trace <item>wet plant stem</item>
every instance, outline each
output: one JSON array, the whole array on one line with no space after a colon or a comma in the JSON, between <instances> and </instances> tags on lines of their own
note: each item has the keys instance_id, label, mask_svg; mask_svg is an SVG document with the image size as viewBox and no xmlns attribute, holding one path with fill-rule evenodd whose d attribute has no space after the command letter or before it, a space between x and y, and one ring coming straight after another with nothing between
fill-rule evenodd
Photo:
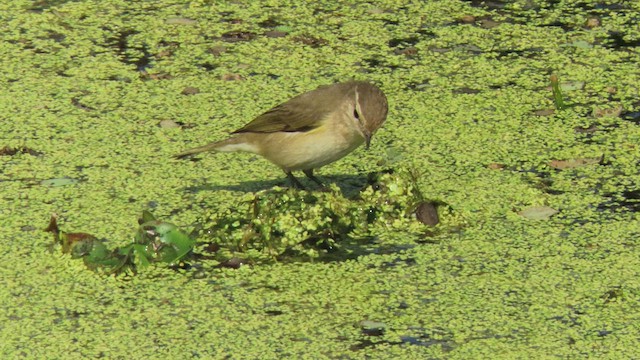
<instances>
[{"instance_id":1,"label":"wet plant stem","mask_svg":"<svg viewBox=\"0 0 640 360\"><path fill-rule=\"evenodd\" d=\"M563 95L560 87L559 82L557 75L553 74L552 74L550 78L554 103L556 107L557 110L562 110L566 108L564 101Z\"/></svg>"}]
</instances>

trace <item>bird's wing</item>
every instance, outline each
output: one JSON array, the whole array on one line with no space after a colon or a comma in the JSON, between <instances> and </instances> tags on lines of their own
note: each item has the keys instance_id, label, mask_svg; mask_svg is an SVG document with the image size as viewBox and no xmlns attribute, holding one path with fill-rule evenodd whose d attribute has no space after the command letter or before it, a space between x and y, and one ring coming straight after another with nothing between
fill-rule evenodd
<instances>
[{"instance_id":1,"label":"bird's wing","mask_svg":"<svg viewBox=\"0 0 640 360\"><path fill-rule=\"evenodd\" d=\"M302 132L309 131L320 126L322 122L329 114L335 110L326 106L326 97L341 96L339 92L331 91L331 86L323 86L317 89L297 96L284 103L277 106L271 109L259 116L243 127L232 133L254 132L261 133L284 132ZM324 101L317 101L320 96Z\"/></svg>"},{"instance_id":2,"label":"bird's wing","mask_svg":"<svg viewBox=\"0 0 640 360\"><path fill-rule=\"evenodd\" d=\"M255 132L260 133L309 131L319 126L322 118L308 113L296 112L286 109L281 106L277 106L254 119L243 127L232 133Z\"/></svg>"}]
</instances>

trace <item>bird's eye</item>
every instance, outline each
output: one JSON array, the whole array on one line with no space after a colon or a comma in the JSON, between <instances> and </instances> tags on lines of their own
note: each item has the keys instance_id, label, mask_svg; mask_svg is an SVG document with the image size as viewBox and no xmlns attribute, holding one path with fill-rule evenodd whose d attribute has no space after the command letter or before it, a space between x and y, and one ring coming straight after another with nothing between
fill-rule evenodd
<instances>
[{"instance_id":1,"label":"bird's eye","mask_svg":"<svg viewBox=\"0 0 640 360\"><path fill-rule=\"evenodd\" d=\"M360 115L357 110L358 109L354 109L353 115L356 119L360 120Z\"/></svg>"}]
</instances>

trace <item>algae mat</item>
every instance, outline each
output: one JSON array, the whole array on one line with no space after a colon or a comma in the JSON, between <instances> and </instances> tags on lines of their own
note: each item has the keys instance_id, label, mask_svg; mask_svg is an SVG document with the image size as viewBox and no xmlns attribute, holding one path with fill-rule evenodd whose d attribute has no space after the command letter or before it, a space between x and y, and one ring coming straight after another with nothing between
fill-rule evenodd
<instances>
[{"instance_id":1,"label":"algae mat","mask_svg":"<svg viewBox=\"0 0 640 360\"><path fill-rule=\"evenodd\" d=\"M640 5L636 2L599 2L517 1L511 2L437 1L424 2L258 1L131 2L115 1L7 1L0 4L0 84L0 228L2 232L0 274L0 354L1 358L219 358L240 359L303 358L429 358L433 359L528 358L632 358L639 352L639 171ZM246 154L207 155L197 162L174 162L170 156L186 148L219 139L271 106L316 86L356 78L375 82L388 94L390 115L367 153L363 148L318 172L325 180L351 192L366 183L367 173L389 170L412 173L421 195L443 204L442 223L431 230L406 225L411 216L378 223L354 257L257 262L237 269L148 267L135 276L104 276L87 270L82 262L50 249L51 236L41 231L55 212L63 228L90 232L116 246L130 242L136 218L143 209L187 229L204 214L231 208L244 196L284 183L284 175L268 162ZM564 107L554 103L549 76L558 76Z\"/></svg>"}]
</instances>

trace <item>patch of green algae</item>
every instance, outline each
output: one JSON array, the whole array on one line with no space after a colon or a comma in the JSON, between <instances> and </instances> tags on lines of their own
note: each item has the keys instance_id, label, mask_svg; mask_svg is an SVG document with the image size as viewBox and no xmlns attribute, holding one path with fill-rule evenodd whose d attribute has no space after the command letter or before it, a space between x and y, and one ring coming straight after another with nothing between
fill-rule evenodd
<instances>
[{"instance_id":1,"label":"patch of green algae","mask_svg":"<svg viewBox=\"0 0 640 360\"><path fill-rule=\"evenodd\" d=\"M516 1L495 9L449 0L398 5L394 2L236 2L14 1L1 3L0 147L29 148L41 154L0 155L0 228L5 236L0 245L5 260L0 263L0 349L2 358L356 358L631 358L637 355L639 275L637 183L640 133L636 116L640 83L636 2L568 2ZM173 162L170 156L188 147L219 139L277 103L318 85L353 78L373 80L387 92L391 108L387 125L375 136L371 151L360 150L319 173L348 193L364 183L367 172L391 168L417 173L417 188L427 198L444 202L465 225L429 239L403 216L398 226L383 223L365 230L373 241L361 243L358 257L321 262L303 261L241 267L237 270L205 268L204 277L194 270L149 269L132 278L99 277L69 257L47 252L50 237L41 230L55 211L64 227L88 232L121 245L128 243L133 221L142 209L150 209L157 217L188 227L209 214L221 214L249 194L284 182L281 170L248 154L209 154L198 162ZM563 81L585 82L583 88L564 92L568 109L543 117L533 112L553 107L549 79L553 72ZM516 212L533 205L545 205L560 211L548 221L527 221ZM550 166L550 161L602 157L603 162L559 171ZM250 41L228 42L221 37L231 32L255 33ZM593 109L624 107L621 116L593 117ZM276 23L291 29L284 38L263 35ZM68 178L80 180L67 186L44 187L42 180ZM180 130L158 127L163 119L190 125ZM601 24L590 29L583 24L596 16ZM187 86L200 89L194 96L181 94ZM484 19L494 20L499 26L481 25ZM462 20L464 15L476 16L470 24ZM244 80L225 81L232 74Z\"/></svg>"}]
</instances>

